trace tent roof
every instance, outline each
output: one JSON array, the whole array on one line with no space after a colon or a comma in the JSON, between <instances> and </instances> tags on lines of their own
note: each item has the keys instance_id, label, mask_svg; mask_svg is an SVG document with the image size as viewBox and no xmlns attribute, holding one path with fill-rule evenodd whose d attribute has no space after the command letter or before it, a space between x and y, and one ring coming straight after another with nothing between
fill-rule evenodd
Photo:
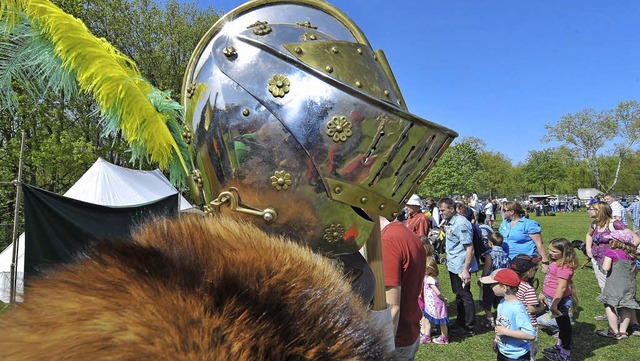
<instances>
[{"instance_id":1,"label":"tent roof","mask_svg":"<svg viewBox=\"0 0 640 361\"><path fill-rule=\"evenodd\" d=\"M108 206L130 206L144 204L177 193L177 191L160 170L147 171L127 169L110 163L100 157L85 173L63 196L90 203ZM180 196L180 212L193 207L184 197Z\"/></svg>"}]
</instances>

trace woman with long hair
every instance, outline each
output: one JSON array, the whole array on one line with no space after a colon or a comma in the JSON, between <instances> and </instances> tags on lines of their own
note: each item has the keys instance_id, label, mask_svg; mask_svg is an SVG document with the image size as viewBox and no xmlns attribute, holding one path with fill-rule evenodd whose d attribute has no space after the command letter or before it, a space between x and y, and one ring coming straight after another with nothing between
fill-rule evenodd
<instances>
[{"instance_id":1,"label":"woman with long hair","mask_svg":"<svg viewBox=\"0 0 640 361\"><path fill-rule=\"evenodd\" d=\"M510 259L514 259L518 254L525 254L535 256L539 255L542 259L542 271L546 273L548 269L549 261L543 242L541 231L541 227L538 222L525 217L525 213L521 205L514 201L503 202L502 210L503 220L500 226L499 231L502 235L504 239L502 245L503 248L508 255Z\"/></svg>"}]
</instances>

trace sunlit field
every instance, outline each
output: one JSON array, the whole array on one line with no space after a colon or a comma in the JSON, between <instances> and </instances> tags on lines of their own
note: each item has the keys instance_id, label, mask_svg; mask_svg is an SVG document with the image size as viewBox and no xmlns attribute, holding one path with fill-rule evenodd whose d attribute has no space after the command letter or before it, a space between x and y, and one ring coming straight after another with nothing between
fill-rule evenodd
<instances>
[{"instance_id":1,"label":"sunlit field","mask_svg":"<svg viewBox=\"0 0 640 361\"><path fill-rule=\"evenodd\" d=\"M595 335L594 330L609 328L606 321L594 321L593 316L605 314L603 305L595 300L600 291L590 265L576 271L573 278L576 286L581 309L575 320L574 329L574 348L571 355L573 361L588 360L640 360L640 337L631 336L625 340L615 340ZM495 360L496 356L492 350L493 330L478 326L476 335L465 339L450 337L450 344L446 345L430 344L422 344L415 360L435 361L440 360ZM591 220L584 211L572 213L561 213L556 216L549 216L531 217L539 222L542 227L542 234L546 245L552 238L563 237L571 241L575 239L583 240ZM455 319L455 304L451 301L455 299L451 291L448 274L444 265L440 268L441 275L440 279L442 290L449 301L449 315L451 319ZM539 342L539 350L553 345L556 339L540 331ZM479 293L479 289L476 282L480 274L475 274L472 278L472 291L476 300ZM478 321L483 320L484 313L477 304L476 308ZM582 253L578 252L581 265L586 258ZM545 360L540 350L537 355L537 360ZM540 283L539 292L542 284L542 275L539 271L538 276Z\"/></svg>"}]
</instances>

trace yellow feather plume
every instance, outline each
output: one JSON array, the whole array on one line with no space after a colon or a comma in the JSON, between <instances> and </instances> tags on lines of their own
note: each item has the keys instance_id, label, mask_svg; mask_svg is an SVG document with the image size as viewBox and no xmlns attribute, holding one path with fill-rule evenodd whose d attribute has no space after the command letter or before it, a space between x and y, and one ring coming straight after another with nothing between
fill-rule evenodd
<instances>
[{"instance_id":1,"label":"yellow feather plume","mask_svg":"<svg viewBox=\"0 0 640 361\"><path fill-rule=\"evenodd\" d=\"M66 13L48 0L2 0L0 4L0 19L11 25L17 24L16 12L24 12L55 45L55 52L61 59L64 67L70 72L75 72L80 90L92 94L103 113L119 118L119 128L127 141L132 144L141 144L151 157L151 161L156 161L162 169L167 169L174 156L178 158L186 176L189 174L189 169L178 144L169 130L165 116L154 107L147 96L155 89L143 78L134 62L116 49L104 39L100 39L91 34L83 22Z\"/></svg>"}]
</instances>

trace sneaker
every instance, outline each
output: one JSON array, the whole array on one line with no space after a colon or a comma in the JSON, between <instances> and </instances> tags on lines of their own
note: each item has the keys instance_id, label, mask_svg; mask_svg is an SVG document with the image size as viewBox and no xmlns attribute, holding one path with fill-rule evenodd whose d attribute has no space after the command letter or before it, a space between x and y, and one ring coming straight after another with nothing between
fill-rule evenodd
<instances>
[{"instance_id":1,"label":"sneaker","mask_svg":"<svg viewBox=\"0 0 640 361\"><path fill-rule=\"evenodd\" d=\"M551 361L570 361L570 355L563 355L563 354L559 352L557 353L544 354L546 360Z\"/></svg>"},{"instance_id":2,"label":"sneaker","mask_svg":"<svg viewBox=\"0 0 640 361\"><path fill-rule=\"evenodd\" d=\"M599 316L594 316L594 320L599 321L607 321L608 319L606 315L597 315Z\"/></svg>"},{"instance_id":3,"label":"sneaker","mask_svg":"<svg viewBox=\"0 0 640 361\"><path fill-rule=\"evenodd\" d=\"M600 336L608 338L612 338L617 339L618 335L619 334L614 333L611 329L606 329L608 330L599 330L595 331L596 334Z\"/></svg>"},{"instance_id":4,"label":"sneaker","mask_svg":"<svg viewBox=\"0 0 640 361\"><path fill-rule=\"evenodd\" d=\"M547 354L551 354L560 353L560 349L558 345L554 345L554 346L547 348L543 349L542 352L542 353L546 355Z\"/></svg>"},{"instance_id":5,"label":"sneaker","mask_svg":"<svg viewBox=\"0 0 640 361\"><path fill-rule=\"evenodd\" d=\"M445 345L449 343L449 342L448 338L442 335L439 336L439 337L433 340L433 343L438 344L445 344Z\"/></svg>"},{"instance_id":6,"label":"sneaker","mask_svg":"<svg viewBox=\"0 0 640 361\"><path fill-rule=\"evenodd\" d=\"M449 329L450 333L456 336L465 337L471 337L475 335L475 334L474 330L469 328L463 327L457 327L453 329Z\"/></svg>"},{"instance_id":7,"label":"sneaker","mask_svg":"<svg viewBox=\"0 0 640 361\"><path fill-rule=\"evenodd\" d=\"M430 335L426 335L426 334L420 337L420 344L428 343L432 342L432 339Z\"/></svg>"}]
</instances>

